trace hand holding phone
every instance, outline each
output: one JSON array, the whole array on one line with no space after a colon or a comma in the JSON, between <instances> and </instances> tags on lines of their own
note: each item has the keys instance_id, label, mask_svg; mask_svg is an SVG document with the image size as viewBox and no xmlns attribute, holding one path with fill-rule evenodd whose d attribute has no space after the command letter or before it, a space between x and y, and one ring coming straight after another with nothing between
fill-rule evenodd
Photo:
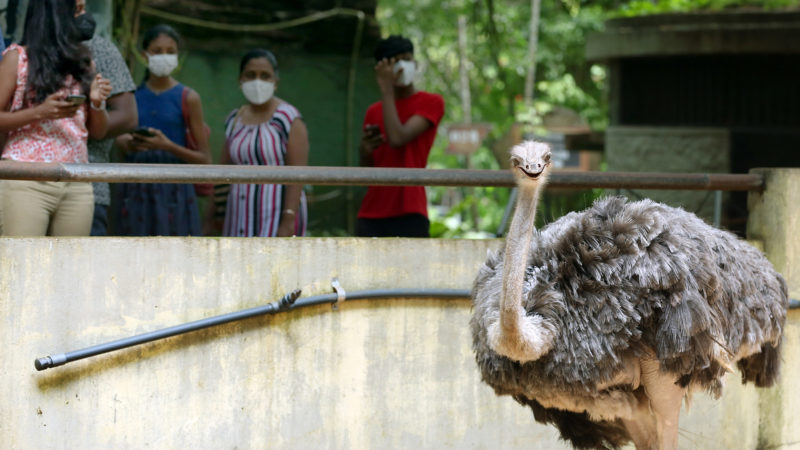
<instances>
[{"instance_id":1,"label":"hand holding phone","mask_svg":"<svg viewBox=\"0 0 800 450\"><path fill-rule=\"evenodd\" d=\"M44 102L35 106L37 112L36 116L37 120L58 120L75 116L79 109L79 107L86 98L82 96L65 96L63 92L56 92L49 95ZM74 100L69 97L76 97ZM82 101L78 98L83 97Z\"/></svg>"},{"instance_id":2,"label":"hand holding phone","mask_svg":"<svg viewBox=\"0 0 800 450\"><path fill-rule=\"evenodd\" d=\"M143 127L141 127L133 131L134 134L141 136L147 137L151 137L155 136L155 132L154 134L149 128Z\"/></svg>"},{"instance_id":3,"label":"hand holding phone","mask_svg":"<svg viewBox=\"0 0 800 450\"><path fill-rule=\"evenodd\" d=\"M383 143L384 139L383 135L381 133L379 125L375 124L368 124L364 126L360 147L362 155L368 155Z\"/></svg>"},{"instance_id":4,"label":"hand holding phone","mask_svg":"<svg viewBox=\"0 0 800 450\"><path fill-rule=\"evenodd\" d=\"M79 106L85 103L86 99L86 95L67 95L66 100L74 106Z\"/></svg>"}]
</instances>

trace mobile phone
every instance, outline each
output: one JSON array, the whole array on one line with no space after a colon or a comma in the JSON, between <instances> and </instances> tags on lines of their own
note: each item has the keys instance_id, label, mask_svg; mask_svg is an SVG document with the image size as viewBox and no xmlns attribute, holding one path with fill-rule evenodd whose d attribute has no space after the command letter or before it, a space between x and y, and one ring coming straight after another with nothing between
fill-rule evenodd
<instances>
[{"instance_id":1,"label":"mobile phone","mask_svg":"<svg viewBox=\"0 0 800 450\"><path fill-rule=\"evenodd\" d=\"M156 135L144 126L133 131L134 134L136 134L147 137L152 137Z\"/></svg>"},{"instance_id":2,"label":"mobile phone","mask_svg":"<svg viewBox=\"0 0 800 450\"><path fill-rule=\"evenodd\" d=\"M84 95L68 95L65 100L76 106L83 105L86 100L86 96Z\"/></svg>"},{"instance_id":3,"label":"mobile phone","mask_svg":"<svg viewBox=\"0 0 800 450\"><path fill-rule=\"evenodd\" d=\"M380 128L378 125L374 124L366 124L364 128L367 133L371 135L375 135L380 133Z\"/></svg>"}]
</instances>

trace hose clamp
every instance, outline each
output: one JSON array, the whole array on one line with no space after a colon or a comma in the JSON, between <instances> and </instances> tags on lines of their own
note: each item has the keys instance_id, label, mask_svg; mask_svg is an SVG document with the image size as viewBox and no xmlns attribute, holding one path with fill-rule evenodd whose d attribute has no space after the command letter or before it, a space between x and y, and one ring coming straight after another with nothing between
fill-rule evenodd
<instances>
[{"instance_id":1,"label":"hose clamp","mask_svg":"<svg viewBox=\"0 0 800 450\"><path fill-rule=\"evenodd\" d=\"M331 285L337 295L337 301L332 306L333 311L339 311L339 305L346 300L346 293L344 289L339 282L338 278L332 278Z\"/></svg>"}]
</instances>

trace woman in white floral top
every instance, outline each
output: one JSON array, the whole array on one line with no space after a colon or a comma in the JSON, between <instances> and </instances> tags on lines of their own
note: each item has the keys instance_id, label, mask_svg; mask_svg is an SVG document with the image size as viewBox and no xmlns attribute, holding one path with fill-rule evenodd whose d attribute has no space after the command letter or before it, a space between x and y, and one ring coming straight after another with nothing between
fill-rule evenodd
<instances>
[{"instance_id":1,"label":"woman in white floral top","mask_svg":"<svg viewBox=\"0 0 800 450\"><path fill-rule=\"evenodd\" d=\"M100 75L95 74L89 50L80 42L80 35L75 22L77 12L75 0L37 0L28 6L24 36L20 45L12 45L5 51L0 67L0 132L8 135L2 159L23 162L88 163L87 137L101 138L107 133L108 117L104 106L112 85ZM9 236L85 236L89 234L93 210L93 197L90 183L19 181L1 180L0 185L0 233Z\"/></svg>"}]
</instances>

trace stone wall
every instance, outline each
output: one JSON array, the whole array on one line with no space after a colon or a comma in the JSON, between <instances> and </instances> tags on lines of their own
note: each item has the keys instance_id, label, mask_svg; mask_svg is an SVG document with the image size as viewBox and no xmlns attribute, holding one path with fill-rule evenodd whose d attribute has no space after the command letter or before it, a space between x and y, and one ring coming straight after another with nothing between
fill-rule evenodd
<instances>
[{"instance_id":1,"label":"stone wall","mask_svg":"<svg viewBox=\"0 0 800 450\"><path fill-rule=\"evenodd\" d=\"M611 126L606 133L606 158L608 162L608 171L637 172L716 173L730 173L730 136L728 131L723 129L681 127L677 128L655 127ZM714 210L713 192L704 191L635 190L635 194L623 193L633 197L639 196L646 197L694 212L710 222L713 218Z\"/></svg>"}]
</instances>

